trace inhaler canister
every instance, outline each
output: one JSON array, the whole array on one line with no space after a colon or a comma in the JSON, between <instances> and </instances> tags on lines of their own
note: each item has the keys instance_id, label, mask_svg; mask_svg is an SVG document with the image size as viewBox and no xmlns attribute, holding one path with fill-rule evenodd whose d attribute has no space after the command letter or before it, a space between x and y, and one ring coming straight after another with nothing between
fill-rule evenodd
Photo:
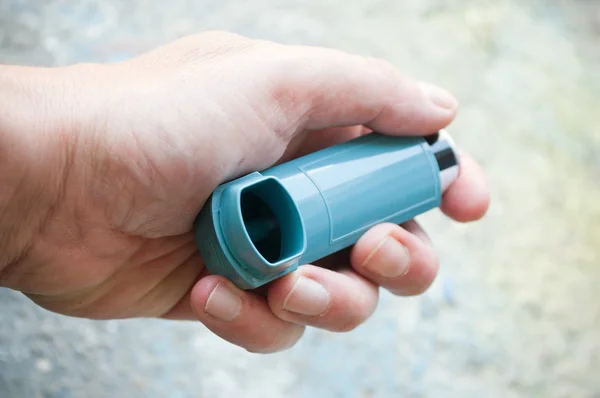
<instances>
[{"instance_id":1,"label":"inhaler canister","mask_svg":"<svg viewBox=\"0 0 600 398\"><path fill-rule=\"evenodd\" d=\"M242 289L251 289L261 286L295 270L301 264L310 263L353 245L368 229L382 222L401 224L440 205L442 194L458 176L460 164L457 151L450 136L444 129L427 137L397 137L371 133L347 142L318 151L260 172L255 172L218 186L204 206L195 223L196 242L210 273L224 276Z\"/></svg>"}]
</instances>

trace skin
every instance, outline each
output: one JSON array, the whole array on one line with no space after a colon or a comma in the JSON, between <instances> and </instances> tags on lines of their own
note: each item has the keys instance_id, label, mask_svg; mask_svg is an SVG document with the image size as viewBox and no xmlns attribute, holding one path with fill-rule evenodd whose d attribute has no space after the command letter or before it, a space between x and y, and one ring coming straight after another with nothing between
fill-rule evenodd
<instances>
[{"instance_id":1,"label":"skin","mask_svg":"<svg viewBox=\"0 0 600 398\"><path fill-rule=\"evenodd\" d=\"M111 65L81 64L57 68L0 66L0 165L0 285L23 292L35 303L56 313L98 319L145 317L200 321L217 335L252 352L277 352L295 345L307 325L334 331L349 331L368 319L376 308L379 287L401 296L420 294L434 281L439 262L427 236L414 221L402 226L381 224L368 231L351 249L322 260L319 265L307 265L258 291L242 292L221 277L208 274L191 236L192 222L214 188L222 182L373 131L392 135L425 135L448 125L456 115L457 101L449 94L441 98L433 86L407 78L387 62L327 49L282 45L220 32L209 32L184 38L127 61ZM489 195L481 170L465 153L459 178L444 195L441 209L447 216L463 223L481 218L488 208ZM308 278L326 288L330 300L326 310L316 315L303 315L283 309L283 303L299 278ZM383 276L380 269L364 263L386 237L407 248L409 270L397 276ZM222 321L204 311L212 291L218 285L228 288L241 302L236 318ZM389 256L374 262L385 266L401 260Z\"/></svg>"}]
</instances>

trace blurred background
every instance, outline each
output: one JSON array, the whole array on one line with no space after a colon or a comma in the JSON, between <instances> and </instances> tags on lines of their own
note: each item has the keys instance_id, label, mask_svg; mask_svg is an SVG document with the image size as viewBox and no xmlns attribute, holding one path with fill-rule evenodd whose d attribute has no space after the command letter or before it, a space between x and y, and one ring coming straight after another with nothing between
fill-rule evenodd
<instances>
[{"instance_id":1,"label":"blurred background","mask_svg":"<svg viewBox=\"0 0 600 398\"><path fill-rule=\"evenodd\" d=\"M421 219L434 239L442 260L442 272L432 288L423 296L403 300L383 293L380 307L371 320L351 333L339 334L310 330L294 350L270 356L255 356L221 341L198 324L147 320L99 322L61 317L36 308L17 293L0 289L0 397L163 397L176 398L199 397L359 397L600 397L600 81L600 3L596 0L305 0L300 2L269 0L88 0L78 1L38 0L0 0L0 63L58 65L83 61L110 62L124 59L181 36L209 29L229 30L243 35L289 43L326 46L387 59L410 75L448 87L461 101L460 113L451 128L460 144L484 166L493 194L491 210L483 221L468 225L455 224L434 211Z\"/></svg>"}]
</instances>

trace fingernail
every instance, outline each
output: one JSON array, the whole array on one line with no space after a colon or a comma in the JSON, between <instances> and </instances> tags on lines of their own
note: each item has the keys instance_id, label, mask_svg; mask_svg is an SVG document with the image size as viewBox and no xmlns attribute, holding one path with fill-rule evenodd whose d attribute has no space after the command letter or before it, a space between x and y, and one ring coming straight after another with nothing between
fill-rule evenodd
<instances>
[{"instance_id":1,"label":"fingernail","mask_svg":"<svg viewBox=\"0 0 600 398\"><path fill-rule=\"evenodd\" d=\"M383 277L397 277L407 273L410 266L410 255L408 249L394 238L387 236L369 255L364 262L362 266L370 271Z\"/></svg>"},{"instance_id":2,"label":"fingernail","mask_svg":"<svg viewBox=\"0 0 600 398\"><path fill-rule=\"evenodd\" d=\"M427 97L437 106L445 109L452 110L457 107L458 103L455 97L447 91L437 86L423 82L418 83Z\"/></svg>"},{"instance_id":3,"label":"fingernail","mask_svg":"<svg viewBox=\"0 0 600 398\"><path fill-rule=\"evenodd\" d=\"M241 311L242 306L242 302L241 298L223 283L219 283L212 291L207 301L204 309L207 314L221 321L232 321L238 316Z\"/></svg>"},{"instance_id":4,"label":"fingernail","mask_svg":"<svg viewBox=\"0 0 600 398\"><path fill-rule=\"evenodd\" d=\"M293 287L284 300L283 305L283 309L292 312L303 315L314 316L319 315L325 312L329 306L330 302L330 296L328 291L320 284L312 279L300 275Z\"/></svg>"}]
</instances>

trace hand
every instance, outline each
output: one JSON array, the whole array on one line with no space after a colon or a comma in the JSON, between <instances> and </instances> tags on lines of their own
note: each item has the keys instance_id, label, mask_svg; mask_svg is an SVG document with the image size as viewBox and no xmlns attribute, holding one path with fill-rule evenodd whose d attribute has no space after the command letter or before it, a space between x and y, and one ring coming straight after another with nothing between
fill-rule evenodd
<instances>
[{"instance_id":1,"label":"hand","mask_svg":"<svg viewBox=\"0 0 600 398\"><path fill-rule=\"evenodd\" d=\"M456 113L456 100L444 90L406 78L388 63L327 49L280 45L215 31L185 38L125 62L111 65L84 64L50 69L1 66L0 77L1 186L0 283L24 293L37 304L57 313L100 319L138 317L199 320L221 337L252 352L274 352L291 346L300 338L306 325L337 331L349 331L367 319L376 307L379 285L400 296L420 294L432 283L439 263L426 235L414 221L402 226L382 224L367 232L352 249L323 260L320 267L309 264L257 291L240 291L223 278L208 274L192 238L192 222L215 187L225 181L375 130L389 135L428 134L448 125ZM464 222L481 218L488 207L489 195L479 167L463 154L461 175L443 197L442 211L451 218Z\"/></svg>"}]
</instances>

